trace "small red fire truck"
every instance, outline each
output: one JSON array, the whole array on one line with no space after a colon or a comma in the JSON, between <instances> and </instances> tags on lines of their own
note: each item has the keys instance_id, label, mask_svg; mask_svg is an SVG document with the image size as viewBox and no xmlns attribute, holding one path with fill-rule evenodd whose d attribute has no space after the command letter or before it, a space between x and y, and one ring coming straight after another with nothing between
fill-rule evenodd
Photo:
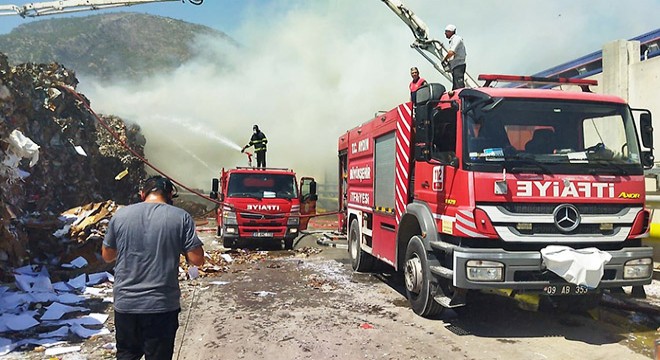
<instances>
[{"instance_id":1,"label":"small red fire truck","mask_svg":"<svg viewBox=\"0 0 660 360\"><path fill-rule=\"evenodd\" d=\"M213 179L211 197L223 203L217 210L217 235L222 238L224 248L236 248L241 240L249 242L259 240L284 241L285 249L291 249L300 231L307 228L309 217L300 216L316 214L316 183L313 178L303 177L298 185L295 172L287 169L239 167L235 169L222 170L220 179Z\"/></svg>"},{"instance_id":2,"label":"small red fire truck","mask_svg":"<svg viewBox=\"0 0 660 360\"><path fill-rule=\"evenodd\" d=\"M338 142L340 179L340 226L347 234L352 267L357 271L373 271L380 261L403 273L407 296L413 310L421 316L432 316L445 308L465 305L467 291L485 289L510 289L517 292L563 295L599 298L603 288L650 284L652 274L652 249L641 242L648 232L649 212L645 207L644 169L653 166L651 113L647 110L631 109L621 98L590 93L588 87L597 83L592 80L535 78L500 75L482 75L485 86L448 91L440 84L429 84L416 91L416 104L404 103L341 135ZM541 253L550 244L577 250L593 248L611 256L596 287L590 288L571 283L548 269ZM582 87L583 92L536 88L489 87L493 81L511 81L571 84Z\"/></svg>"}]
</instances>

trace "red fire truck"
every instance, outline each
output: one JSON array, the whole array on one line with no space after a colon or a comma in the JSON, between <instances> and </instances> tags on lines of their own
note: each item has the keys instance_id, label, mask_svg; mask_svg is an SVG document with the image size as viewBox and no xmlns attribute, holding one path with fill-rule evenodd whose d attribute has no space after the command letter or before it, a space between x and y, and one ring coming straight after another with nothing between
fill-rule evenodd
<instances>
[{"instance_id":1,"label":"red fire truck","mask_svg":"<svg viewBox=\"0 0 660 360\"><path fill-rule=\"evenodd\" d=\"M446 91L441 84L430 84L417 90L415 104L405 103L341 135L338 142L340 179L340 225L347 235L352 266L356 271L373 271L380 261L403 273L407 296L413 310L421 316L432 316L445 308L465 305L468 290L509 289L514 292L572 296L561 298L577 300L577 295L599 299L602 289L650 284L652 272L652 249L642 245L641 239L648 234L649 212L645 207L644 169L653 166L651 114L648 110L631 109L621 98L590 93L588 87L597 83L591 80L536 78L482 74L483 87ZM589 288L568 282L547 268L541 252L552 244L579 250L594 248L610 256L597 287ZM490 86L493 81L514 81L570 84L582 87L583 92L536 88L507 88Z\"/></svg>"},{"instance_id":2,"label":"red fire truck","mask_svg":"<svg viewBox=\"0 0 660 360\"><path fill-rule=\"evenodd\" d=\"M291 249L300 231L307 228L309 217L300 216L316 214L316 183L312 177L302 177L299 188L295 172L288 169L257 169L250 167L239 167L231 170L222 169L220 179L213 179L211 197L219 200L224 204L217 209L217 235L222 238L224 247L231 248L239 246L239 241L252 242L263 240L279 242L284 241L285 249Z\"/></svg>"}]
</instances>

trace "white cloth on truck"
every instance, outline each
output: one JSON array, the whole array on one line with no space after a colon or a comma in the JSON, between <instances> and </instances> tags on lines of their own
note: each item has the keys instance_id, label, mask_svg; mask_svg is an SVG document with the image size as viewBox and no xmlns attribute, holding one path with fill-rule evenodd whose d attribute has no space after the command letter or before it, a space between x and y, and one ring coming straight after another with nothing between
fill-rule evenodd
<instances>
[{"instance_id":1,"label":"white cloth on truck","mask_svg":"<svg viewBox=\"0 0 660 360\"><path fill-rule=\"evenodd\" d=\"M568 282L573 284L585 286L589 288L596 288L600 282L604 273L604 265L610 261L612 256L608 253L595 248L574 249L566 246L552 245L540 250L543 262L549 270L560 276Z\"/></svg>"}]
</instances>

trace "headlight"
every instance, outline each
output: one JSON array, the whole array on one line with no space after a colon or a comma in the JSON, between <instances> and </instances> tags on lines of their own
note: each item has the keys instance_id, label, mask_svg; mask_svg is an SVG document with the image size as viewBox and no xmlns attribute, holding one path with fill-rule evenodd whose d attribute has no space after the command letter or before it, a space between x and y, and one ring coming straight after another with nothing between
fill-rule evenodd
<instances>
[{"instance_id":1,"label":"headlight","mask_svg":"<svg viewBox=\"0 0 660 360\"><path fill-rule=\"evenodd\" d=\"M300 213L298 212L292 212L289 217L287 221L287 225L295 225L295 226L299 225L299 223L300 217L299 219Z\"/></svg>"},{"instance_id":2,"label":"headlight","mask_svg":"<svg viewBox=\"0 0 660 360\"><path fill-rule=\"evenodd\" d=\"M234 211L228 210L223 210L223 217L222 215L224 225L238 225L237 221L236 214Z\"/></svg>"},{"instance_id":3,"label":"headlight","mask_svg":"<svg viewBox=\"0 0 660 360\"><path fill-rule=\"evenodd\" d=\"M623 275L624 279L630 279L647 278L651 276L653 262L651 258L641 258L643 259L638 259L627 261L624 266L624 271Z\"/></svg>"},{"instance_id":4,"label":"headlight","mask_svg":"<svg viewBox=\"0 0 660 360\"><path fill-rule=\"evenodd\" d=\"M466 265L467 269L467 276L468 280L475 281L503 281L503 273L504 265L501 263L492 261L476 260L469 260Z\"/></svg>"}]
</instances>

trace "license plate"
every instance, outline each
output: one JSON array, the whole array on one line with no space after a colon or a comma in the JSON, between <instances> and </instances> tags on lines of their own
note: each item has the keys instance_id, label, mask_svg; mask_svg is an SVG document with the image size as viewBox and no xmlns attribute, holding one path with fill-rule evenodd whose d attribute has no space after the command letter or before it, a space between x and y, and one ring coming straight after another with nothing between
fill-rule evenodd
<instances>
[{"instance_id":1,"label":"license plate","mask_svg":"<svg viewBox=\"0 0 660 360\"><path fill-rule=\"evenodd\" d=\"M586 294L590 291L586 286L571 284L563 284L559 285L548 285L543 288L543 292L547 295L553 296L574 295L582 295Z\"/></svg>"},{"instance_id":2,"label":"license plate","mask_svg":"<svg viewBox=\"0 0 660 360\"><path fill-rule=\"evenodd\" d=\"M257 237L272 237L273 235L273 233L271 232L256 232L252 234L254 235L252 236Z\"/></svg>"}]
</instances>

